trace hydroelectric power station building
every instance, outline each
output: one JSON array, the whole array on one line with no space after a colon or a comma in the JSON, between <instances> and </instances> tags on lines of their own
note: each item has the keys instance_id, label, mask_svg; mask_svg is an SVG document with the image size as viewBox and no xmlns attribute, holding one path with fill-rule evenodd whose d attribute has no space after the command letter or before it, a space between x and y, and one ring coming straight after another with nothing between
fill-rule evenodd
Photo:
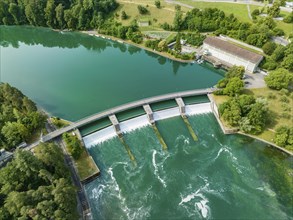
<instances>
[{"instance_id":1,"label":"hydroelectric power station building","mask_svg":"<svg viewBox=\"0 0 293 220\"><path fill-rule=\"evenodd\" d=\"M249 51L229 42L218 37L208 37L204 40L203 45L204 54L205 54L207 58L209 57L213 60L224 65L229 67L235 65L240 66L244 66L245 70L249 72L255 72L260 62L262 61L263 57L262 55Z\"/></svg>"}]
</instances>

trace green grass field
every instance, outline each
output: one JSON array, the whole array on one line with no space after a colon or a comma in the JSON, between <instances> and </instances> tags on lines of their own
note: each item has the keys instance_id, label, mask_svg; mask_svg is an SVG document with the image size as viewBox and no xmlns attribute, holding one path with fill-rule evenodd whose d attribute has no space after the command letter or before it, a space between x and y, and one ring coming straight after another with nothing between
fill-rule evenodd
<instances>
[{"instance_id":1,"label":"green grass field","mask_svg":"<svg viewBox=\"0 0 293 220\"><path fill-rule=\"evenodd\" d=\"M141 28L143 31L162 30L159 25L165 22L172 24L174 17L174 6L172 7L169 6L167 7L164 5L159 9L155 7L154 2L140 0L136 1L122 1L120 0L118 1L120 5L116 12L119 16L117 19L119 21L124 25L128 25L130 24L132 20L136 19L137 20L148 20L151 24L147 27L143 27ZM137 8L138 5L142 5L146 7L148 9L149 13L145 15L140 15ZM124 20L121 19L120 16L122 11L125 11L128 16L128 19ZM161 3L163 3L162 0Z\"/></svg>"},{"instance_id":2,"label":"green grass field","mask_svg":"<svg viewBox=\"0 0 293 220\"><path fill-rule=\"evenodd\" d=\"M90 176L94 174L98 171L96 166L95 165L93 160L88 155L83 146L83 151L79 159L74 161L77 168L79 176L81 181Z\"/></svg>"},{"instance_id":3,"label":"green grass field","mask_svg":"<svg viewBox=\"0 0 293 220\"><path fill-rule=\"evenodd\" d=\"M248 13L247 6L243 4L228 3L218 2L204 2L188 0L178 0L178 2L184 3L200 9L211 8L217 8L225 12L226 15L232 14L232 13L240 20L244 22L251 22L251 20L248 15Z\"/></svg>"}]
</instances>

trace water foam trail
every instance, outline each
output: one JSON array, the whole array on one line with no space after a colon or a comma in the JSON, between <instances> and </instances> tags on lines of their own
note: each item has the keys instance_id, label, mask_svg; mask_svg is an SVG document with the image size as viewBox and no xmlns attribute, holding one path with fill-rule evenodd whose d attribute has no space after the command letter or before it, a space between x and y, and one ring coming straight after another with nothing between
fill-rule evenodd
<instances>
[{"instance_id":1,"label":"water foam trail","mask_svg":"<svg viewBox=\"0 0 293 220\"><path fill-rule=\"evenodd\" d=\"M118 199L121 201L121 208L127 216L128 219L133 219L130 216L130 210L127 206L125 202L126 200L121 194L121 190L117 182L115 177L114 177L112 169L114 168L110 167L107 172L110 174L110 177L112 181L114 188L114 190L118 193L118 196L117 195L117 194L114 194L114 196L118 197Z\"/></svg>"},{"instance_id":2,"label":"water foam trail","mask_svg":"<svg viewBox=\"0 0 293 220\"><path fill-rule=\"evenodd\" d=\"M199 191L206 189L209 185L209 183L208 182L205 186L199 189L195 192L190 194L183 198L179 204L180 205L184 205L184 203L188 203L192 200L198 198L199 198L200 201L194 203L194 206L196 210L198 210L203 218L207 218L210 211L210 209L208 205L206 204L209 202L207 198L203 196L203 194Z\"/></svg>"},{"instance_id":3,"label":"water foam trail","mask_svg":"<svg viewBox=\"0 0 293 220\"><path fill-rule=\"evenodd\" d=\"M246 169L244 168L246 167L244 167L240 165L239 166L238 160L233 154L227 147L222 147L218 152L216 157L212 160L215 161L216 161L222 153L227 153L230 157L232 160L232 165L236 170L239 174L242 174L242 170L240 168Z\"/></svg>"},{"instance_id":4,"label":"water foam trail","mask_svg":"<svg viewBox=\"0 0 293 220\"><path fill-rule=\"evenodd\" d=\"M105 185L99 184L97 188L92 189L91 199L93 199L98 200L106 187Z\"/></svg>"},{"instance_id":5,"label":"water foam trail","mask_svg":"<svg viewBox=\"0 0 293 220\"><path fill-rule=\"evenodd\" d=\"M162 184L163 184L164 188L166 188L166 182L159 176L158 171L158 167L156 163L156 159L155 159L157 152L158 151L154 150L152 156L152 163L155 169L154 172L155 175Z\"/></svg>"}]
</instances>

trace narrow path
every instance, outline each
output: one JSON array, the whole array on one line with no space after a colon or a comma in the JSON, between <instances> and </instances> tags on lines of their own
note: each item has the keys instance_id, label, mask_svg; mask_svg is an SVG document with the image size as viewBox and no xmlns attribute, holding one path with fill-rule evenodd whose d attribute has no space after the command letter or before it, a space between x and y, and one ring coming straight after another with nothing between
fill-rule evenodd
<instances>
[{"instance_id":1,"label":"narrow path","mask_svg":"<svg viewBox=\"0 0 293 220\"><path fill-rule=\"evenodd\" d=\"M249 16L250 20L253 20L251 15L250 6L250 1L248 0L246 0L247 4L248 18Z\"/></svg>"},{"instance_id":2,"label":"narrow path","mask_svg":"<svg viewBox=\"0 0 293 220\"><path fill-rule=\"evenodd\" d=\"M62 139L62 137L59 137L55 139L55 143L59 146L60 146L63 152L65 160L65 162L71 173L71 178L73 183L77 189L77 193L78 203L79 208L78 209L82 219L91 219L91 215L90 208L83 186L81 183L76 170L74 162L71 157L67 152L65 144ZM46 123L46 128L48 132L52 132L56 130L56 128L53 124L49 122L50 123Z\"/></svg>"}]
</instances>

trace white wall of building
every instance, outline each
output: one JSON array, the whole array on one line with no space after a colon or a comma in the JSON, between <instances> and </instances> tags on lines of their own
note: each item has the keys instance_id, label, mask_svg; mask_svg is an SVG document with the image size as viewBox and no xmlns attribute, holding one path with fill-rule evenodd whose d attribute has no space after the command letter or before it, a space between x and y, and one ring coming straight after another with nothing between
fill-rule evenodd
<instances>
[{"instance_id":1,"label":"white wall of building","mask_svg":"<svg viewBox=\"0 0 293 220\"><path fill-rule=\"evenodd\" d=\"M234 55L218 49L206 44L204 44L203 47L203 49L207 50L209 54L219 59L231 64L231 65L244 66L245 70L249 72L254 72L258 64L255 64L247 60L242 59Z\"/></svg>"}]
</instances>

